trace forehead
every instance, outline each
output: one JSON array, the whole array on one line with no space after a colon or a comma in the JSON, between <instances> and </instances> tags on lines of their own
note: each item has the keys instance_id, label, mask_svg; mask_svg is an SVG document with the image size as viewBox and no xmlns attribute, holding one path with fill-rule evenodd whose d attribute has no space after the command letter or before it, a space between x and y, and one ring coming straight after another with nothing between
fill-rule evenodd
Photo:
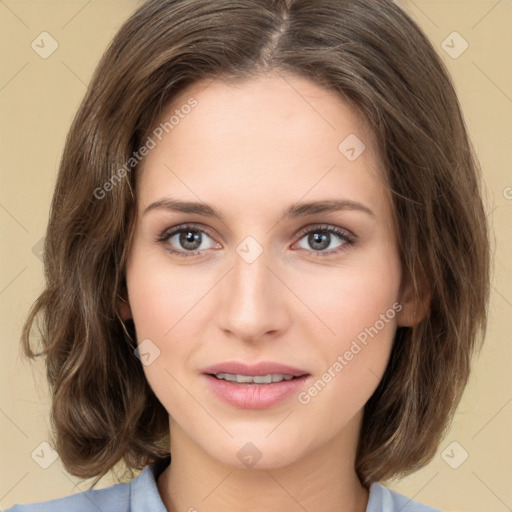
<instances>
[{"instance_id":1,"label":"forehead","mask_svg":"<svg viewBox=\"0 0 512 512\"><path fill-rule=\"evenodd\" d=\"M189 118L186 124L195 130L208 131L210 137L219 138L226 135L243 137L249 146L254 145L261 141L266 143L266 147L271 148L293 138L308 139L313 144L323 138L325 149L329 145L337 149L339 136L345 133L358 133L368 146L372 146L374 135L361 115L335 91L329 90L306 78L279 71L242 80L233 81L228 78L199 81L180 92L166 108L155 124L163 123L182 110L190 111L186 104L193 98L199 104L189 113L180 117L179 124L184 121L183 117ZM177 124L171 129L179 133ZM205 133L201 133L204 139Z\"/></svg>"},{"instance_id":2,"label":"forehead","mask_svg":"<svg viewBox=\"0 0 512 512\"><path fill-rule=\"evenodd\" d=\"M383 201L382 172L375 148L374 135L358 112L338 95L306 79L288 74L275 73L243 81L207 80L197 82L180 93L165 109L154 125L161 128L161 141L153 135L156 145L143 161L138 178L138 196L146 203L167 192L192 200L207 198L213 202L225 199L226 193L235 192L246 205L280 201L294 202L307 195L307 199L341 196L376 204Z\"/></svg>"}]
</instances>

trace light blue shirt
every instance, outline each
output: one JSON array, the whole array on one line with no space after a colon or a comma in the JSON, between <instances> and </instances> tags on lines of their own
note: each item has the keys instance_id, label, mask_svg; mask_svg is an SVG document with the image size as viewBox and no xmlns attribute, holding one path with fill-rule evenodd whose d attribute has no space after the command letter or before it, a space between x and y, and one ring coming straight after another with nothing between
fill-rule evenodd
<instances>
[{"instance_id":1,"label":"light blue shirt","mask_svg":"<svg viewBox=\"0 0 512 512\"><path fill-rule=\"evenodd\" d=\"M159 494L156 481L161 472L165 469L165 465L152 464L145 467L141 473L129 483L116 484L106 488L86 491L65 497L43 502L21 505L17 504L3 512L144 512L167 512ZM365 512L442 512L438 510L411 500L405 496L389 489L377 483L373 483L370 488L369 501Z\"/></svg>"}]
</instances>

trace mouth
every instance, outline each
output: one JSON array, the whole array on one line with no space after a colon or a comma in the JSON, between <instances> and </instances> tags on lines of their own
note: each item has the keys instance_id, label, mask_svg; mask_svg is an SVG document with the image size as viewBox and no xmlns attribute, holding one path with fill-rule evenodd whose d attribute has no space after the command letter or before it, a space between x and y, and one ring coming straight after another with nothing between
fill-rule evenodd
<instances>
[{"instance_id":1,"label":"mouth","mask_svg":"<svg viewBox=\"0 0 512 512\"><path fill-rule=\"evenodd\" d=\"M311 376L309 372L295 367L272 362L262 362L250 365L241 362L231 361L205 368L202 372L210 389L216 397L232 406L243 409L261 409L273 407L290 398L301 390L306 380Z\"/></svg>"},{"instance_id":2,"label":"mouth","mask_svg":"<svg viewBox=\"0 0 512 512\"><path fill-rule=\"evenodd\" d=\"M295 376L287 374L278 374L256 375L248 375L225 373L219 373L215 374L206 374L217 379L242 384L269 384L293 380L303 376Z\"/></svg>"},{"instance_id":3,"label":"mouth","mask_svg":"<svg viewBox=\"0 0 512 512\"><path fill-rule=\"evenodd\" d=\"M290 380L310 374L306 371L299 368L274 362L266 361L259 362L255 364L248 364L237 361L227 361L203 369L202 373L209 375L218 379L225 380L230 382L264 384L268 384L285 380Z\"/></svg>"}]
</instances>

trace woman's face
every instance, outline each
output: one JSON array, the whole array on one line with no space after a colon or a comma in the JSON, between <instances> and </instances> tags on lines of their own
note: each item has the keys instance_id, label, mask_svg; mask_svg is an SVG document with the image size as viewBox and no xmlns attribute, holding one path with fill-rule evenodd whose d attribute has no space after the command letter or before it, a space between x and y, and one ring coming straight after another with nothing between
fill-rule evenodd
<instances>
[{"instance_id":1,"label":"woman's face","mask_svg":"<svg viewBox=\"0 0 512 512\"><path fill-rule=\"evenodd\" d=\"M373 136L355 112L335 94L294 75L269 75L233 86L221 81L197 83L181 94L165 112L147 142L148 153L137 177L138 216L126 271L129 305L123 315L133 317L144 371L152 389L171 417L171 439L178 430L216 460L238 467L279 467L311 454L319 447L345 439L354 449L363 407L380 381L388 361L396 328L409 312L400 295L401 270L389 199L385 190Z\"/></svg>"}]
</instances>

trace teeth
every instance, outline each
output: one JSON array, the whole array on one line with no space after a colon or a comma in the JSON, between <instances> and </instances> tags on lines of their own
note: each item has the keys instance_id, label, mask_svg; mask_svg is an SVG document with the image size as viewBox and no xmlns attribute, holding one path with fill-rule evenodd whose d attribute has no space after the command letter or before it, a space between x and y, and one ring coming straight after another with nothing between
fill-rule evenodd
<instances>
[{"instance_id":1,"label":"teeth","mask_svg":"<svg viewBox=\"0 0 512 512\"><path fill-rule=\"evenodd\" d=\"M243 383L269 384L272 383L292 380L293 376L289 375L277 374L269 374L262 376L251 376L235 374L223 373L217 373L216 378L232 382Z\"/></svg>"}]
</instances>

